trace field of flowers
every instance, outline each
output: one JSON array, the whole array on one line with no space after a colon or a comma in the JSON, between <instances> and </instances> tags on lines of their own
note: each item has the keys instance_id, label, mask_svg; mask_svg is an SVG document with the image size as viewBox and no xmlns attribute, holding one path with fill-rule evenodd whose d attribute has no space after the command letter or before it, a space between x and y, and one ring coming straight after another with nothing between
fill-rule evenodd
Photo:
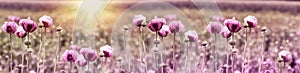
<instances>
[{"instance_id":1,"label":"field of flowers","mask_svg":"<svg viewBox=\"0 0 300 73\"><path fill-rule=\"evenodd\" d=\"M300 2L280 1L274 1L264 4L265 1L222 1L217 0L215 4L219 6L215 11L219 11L220 14L209 16L209 12L197 7L196 3L189 1L151 1L147 2L131 1L113 1L109 4L105 8L101 15L97 16L92 19L97 19L95 30L89 30L89 28L82 28L84 32L87 30L93 34L85 33L74 31L77 28L84 27L86 23L75 27L76 21L89 21L87 20L79 20L77 15L82 1L53 1L0 1L0 21L1 25L0 38L0 73L300 73L299 38L300 34L299 29L300 17L298 9L300 9ZM82 38L81 40L77 39L78 36ZM97 8L85 9L92 10Z\"/></svg>"}]
</instances>

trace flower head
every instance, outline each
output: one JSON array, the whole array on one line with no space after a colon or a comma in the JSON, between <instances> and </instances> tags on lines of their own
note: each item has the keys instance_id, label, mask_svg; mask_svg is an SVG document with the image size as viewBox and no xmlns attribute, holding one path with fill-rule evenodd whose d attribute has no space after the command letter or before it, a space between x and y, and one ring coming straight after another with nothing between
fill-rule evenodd
<instances>
[{"instance_id":1,"label":"flower head","mask_svg":"<svg viewBox=\"0 0 300 73\"><path fill-rule=\"evenodd\" d=\"M167 20L165 21L171 21L176 19L177 17L177 15L173 14L168 14L170 15L166 15L163 17Z\"/></svg>"},{"instance_id":2,"label":"flower head","mask_svg":"<svg viewBox=\"0 0 300 73\"><path fill-rule=\"evenodd\" d=\"M250 15L244 18L244 22L247 23L249 28L252 28L257 26L257 19L253 16Z\"/></svg>"},{"instance_id":3,"label":"flower head","mask_svg":"<svg viewBox=\"0 0 300 73\"><path fill-rule=\"evenodd\" d=\"M90 61L90 62L94 61L99 57L96 51L90 48L82 48L80 51L80 53L84 56L85 60Z\"/></svg>"},{"instance_id":4,"label":"flower head","mask_svg":"<svg viewBox=\"0 0 300 73\"><path fill-rule=\"evenodd\" d=\"M210 22L207 27L207 31L211 33L217 34L221 32L223 26L222 25L220 22Z\"/></svg>"},{"instance_id":5,"label":"flower head","mask_svg":"<svg viewBox=\"0 0 300 73\"><path fill-rule=\"evenodd\" d=\"M148 27L151 31L155 32L160 30L165 23L166 25L166 20L163 18L158 18L156 17L150 21L148 25Z\"/></svg>"},{"instance_id":6,"label":"flower head","mask_svg":"<svg viewBox=\"0 0 300 73\"><path fill-rule=\"evenodd\" d=\"M112 52L112 47L107 45L103 46L100 48L100 52L103 54L100 56L107 57L111 57L113 53L112 54L113 50Z\"/></svg>"},{"instance_id":7,"label":"flower head","mask_svg":"<svg viewBox=\"0 0 300 73\"><path fill-rule=\"evenodd\" d=\"M70 45L69 48L71 49L79 52L81 50L81 46L77 45Z\"/></svg>"},{"instance_id":8,"label":"flower head","mask_svg":"<svg viewBox=\"0 0 300 73\"><path fill-rule=\"evenodd\" d=\"M181 21L171 21L169 27L169 28L172 33L177 32L183 31L182 30L184 27Z\"/></svg>"},{"instance_id":9,"label":"flower head","mask_svg":"<svg viewBox=\"0 0 300 73\"><path fill-rule=\"evenodd\" d=\"M159 30L158 35L161 37L165 37L171 33L171 32L168 25L163 25L161 30Z\"/></svg>"},{"instance_id":10,"label":"flower head","mask_svg":"<svg viewBox=\"0 0 300 73\"><path fill-rule=\"evenodd\" d=\"M16 29L15 35L20 38L24 38L27 34L21 26L18 26L17 31Z\"/></svg>"},{"instance_id":11,"label":"flower head","mask_svg":"<svg viewBox=\"0 0 300 73\"><path fill-rule=\"evenodd\" d=\"M229 30L230 31L235 33L240 31L242 27L242 24L234 18L232 19L227 19L224 21L225 27L226 25Z\"/></svg>"},{"instance_id":12,"label":"flower head","mask_svg":"<svg viewBox=\"0 0 300 73\"><path fill-rule=\"evenodd\" d=\"M292 61L292 54L288 51L284 50L280 52L279 52L278 56L284 61L282 62L288 62Z\"/></svg>"},{"instance_id":13,"label":"flower head","mask_svg":"<svg viewBox=\"0 0 300 73\"><path fill-rule=\"evenodd\" d=\"M133 19L132 24L139 27L143 25L142 24L146 22L146 17L145 17L142 15L135 15Z\"/></svg>"},{"instance_id":14,"label":"flower head","mask_svg":"<svg viewBox=\"0 0 300 73\"><path fill-rule=\"evenodd\" d=\"M37 25L34 21L29 18L27 19L21 19L19 23L23 28L26 32L33 32L37 29Z\"/></svg>"},{"instance_id":15,"label":"flower head","mask_svg":"<svg viewBox=\"0 0 300 73\"><path fill-rule=\"evenodd\" d=\"M222 22L224 22L225 18L221 16L214 16L211 18L215 21Z\"/></svg>"},{"instance_id":16,"label":"flower head","mask_svg":"<svg viewBox=\"0 0 300 73\"><path fill-rule=\"evenodd\" d=\"M85 60L83 55L79 55L76 61L75 62L78 66L85 67L83 66L87 65L87 61Z\"/></svg>"},{"instance_id":17,"label":"flower head","mask_svg":"<svg viewBox=\"0 0 300 73\"><path fill-rule=\"evenodd\" d=\"M49 16L43 15L45 16L40 17L39 19L40 23L42 23L44 27L49 27L53 25L53 21L51 17Z\"/></svg>"},{"instance_id":18,"label":"flower head","mask_svg":"<svg viewBox=\"0 0 300 73\"><path fill-rule=\"evenodd\" d=\"M230 38L231 34L231 33L228 29L228 28L224 26L221 31L220 33L222 37L223 36L225 38Z\"/></svg>"},{"instance_id":19,"label":"flower head","mask_svg":"<svg viewBox=\"0 0 300 73\"><path fill-rule=\"evenodd\" d=\"M18 27L16 23L14 22L5 22L2 26L1 28L3 32L5 32L11 34L15 33L17 31L17 27Z\"/></svg>"},{"instance_id":20,"label":"flower head","mask_svg":"<svg viewBox=\"0 0 300 73\"><path fill-rule=\"evenodd\" d=\"M66 50L63 54L62 56L63 60L70 62L75 62L77 59L77 55L76 51L72 50Z\"/></svg>"},{"instance_id":21,"label":"flower head","mask_svg":"<svg viewBox=\"0 0 300 73\"><path fill-rule=\"evenodd\" d=\"M6 18L10 21L14 21L12 22L18 23L20 21L20 17L16 16L9 16Z\"/></svg>"},{"instance_id":22,"label":"flower head","mask_svg":"<svg viewBox=\"0 0 300 73\"><path fill-rule=\"evenodd\" d=\"M187 38L189 42L196 42L198 39L198 33L197 35L196 31L190 30L186 32L185 33L185 38Z\"/></svg>"}]
</instances>

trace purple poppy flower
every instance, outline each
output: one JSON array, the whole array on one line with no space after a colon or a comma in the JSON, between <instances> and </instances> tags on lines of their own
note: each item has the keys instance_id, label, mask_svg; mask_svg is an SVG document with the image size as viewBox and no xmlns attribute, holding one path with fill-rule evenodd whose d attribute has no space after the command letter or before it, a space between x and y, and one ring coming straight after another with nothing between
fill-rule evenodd
<instances>
[{"instance_id":1,"label":"purple poppy flower","mask_svg":"<svg viewBox=\"0 0 300 73\"><path fill-rule=\"evenodd\" d=\"M233 17L232 19L227 19L224 21L225 27L226 25L229 30L230 31L235 33L240 31L242 27L242 24Z\"/></svg>"},{"instance_id":2,"label":"purple poppy flower","mask_svg":"<svg viewBox=\"0 0 300 73\"><path fill-rule=\"evenodd\" d=\"M37 25L34 21L30 19L30 17L27 19L21 19L19 23L23 28L26 32L33 32L37 29Z\"/></svg>"},{"instance_id":3,"label":"purple poppy flower","mask_svg":"<svg viewBox=\"0 0 300 73\"><path fill-rule=\"evenodd\" d=\"M280 52L279 53L278 55L281 59L282 57L283 62L288 62L292 61L292 54L288 51L284 50Z\"/></svg>"},{"instance_id":4,"label":"purple poppy flower","mask_svg":"<svg viewBox=\"0 0 300 73\"><path fill-rule=\"evenodd\" d=\"M87 65L87 61L85 60L83 55L79 55L76 61L75 62L78 66L83 67Z\"/></svg>"},{"instance_id":5,"label":"purple poppy flower","mask_svg":"<svg viewBox=\"0 0 300 73\"><path fill-rule=\"evenodd\" d=\"M10 21L14 21L12 22L18 23L20 21L20 17L16 16L9 16L6 18Z\"/></svg>"},{"instance_id":6,"label":"purple poppy flower","mask_svg":"<svg viewBox=\"0 0 300 73\"><path fill-rule=\"evenodd\" d=\"M148 25L148 27L151 31L155 32L160 30L165 23L166 25L166 20L163 18L158 18L156 17L150 21Z\"/></svg>"},{"instance_id":7,"label":"purple poppy flower","mask_svg":"<svg viewBox=\"0 0 300 73\"><path fill-rule=\"evenodd\" d=\"M230 38L231 34L231 33L228 29L228 28L224 26L221 31L220 34L225 38Z\"/></svg>"},{"instance_id":8,"label":"purple poppy flower","mask_svg":"<svg viewBox=\"0 0 300 73\"><path fill-rule=\"evenodd\" d=\"M178 16L174 14L170 14L163 17L167 20L165 21L171 21L176 19L177 17Z\"/></svg>"},{"instance_id":9,"label":"purple poppy flower","mask_svg":"<svg viewBox=\"0 0 300 73\"><path fill-rule=\"evenodd\" d=\"M105 45L106 46L102 46L100 49L100 51L103 55L101 56L106 57L111 57L113 53L112 48L111 46Z\"/></svg>"},{"instance_id":10,"label":"purple poppy flower","mask_svg":"<svg viewBox=\"0 0 300 73\"><path fill-rule=\"evenodd\" d=\"M3 32L11 34L13 34L17 31L17 27L18 27L16 23L14 22L5 22L2 26L1 28Z\"/></svg>"},{"instance_id":11,"label":"purple poppy flower","mask_svg":"<svg viewBox=\"0 0 300 73\"><path fill-rule=\"evenodd\" d=\"M17 31L16 29L15 35L20 38L24 38L27 34L21 26L18 26Z\"/></svg>"},{"instance_id":12,"label":"purple poppy flower","mask_svg":"<svg viewBox=\"0 0 300 73\"><path fill-rule=\"evenodd\" d=\"M40 17L39 19L40 23L42 23L44 27L49 27L53 25L53 21L51 17L49 16L43 15L45 16Z\"/></svg>"},{"instance_id":13,"label":"purple poppy flower","mask_svg":"<svg viewBox=\"0 0 300 73\"><path fill-rule=\"evenodd\" d=\"M69 48L78 52L81 50L81 46L77 45L70 45Z\"/></svg>"},{"instance_id":14,"label":"purple poppy flower","mask_svg":"<svg viewBox=\"0 0 300 73\"><path fill-rule=\"evenodd\" d=\"M75 62L77 59L77 55L76 51L72 50L67 50L63 53L62 57L64 61L73 62Z\"/></svg>"},{"instance_id":15,"label":"purple poppy flower","mask_svg":"<svg viewBox=\"0 0 300 73\"><path fill-rule=\"evenodd\" d=\"M90 62L94 61L99 57L97 52L94 50L90 48L82 48L80 51L80 53L84 56L85 60L89 61Z\"/></svg>"},{"instance_id":16,"label":"purple poppy flower","mask_svg":"<svg viewBox=\"0 0 300 73\"><path fill-rule=\"evenodd\" d=\"M244 18L244 22L247 23L249 28L252 28L257 26L257 19L253 16L250 15Z\"/></svg>"},{"instance_id":17,"label":"purple poppy flower","mask_svg":"<svg viewBox=\"0 0 300 73\"><path fill-rule=\"evenodd\" d=\"M196 42L198 39L198 33L197 35L196 31L188 30L190 31L185 32L185 39L186 37L189 41L190 42Z\"/></svg>"},{"instance_id":18,"label":"purple poppy flower","mask_svg":"<svg viewBox=\"0 0 300 73\"><path fill-rule=\"evenodd\" d=\"M145 17L142 15L135 15L133 19L132 24L139 27L143 25L142 24L146 22L146 17Z\"/></svg>"},{"instance_id":19,"label":"purple poppy flower","mask_svg":"<svg viewBox=\"0 0 300 73\"><path fill-rule=\"evenodd\" d=\"M171 21L169 27L169 28L172 33L177 32L181 32L183 30L184 26L181 22L182 21Z\"/></svg>"},{"instance_id":20,"label":"purple poppy flower","mask_svg":"<svg viewBox=\"0 0 300 73\"><path fill-rule=\"evenodd\" d=\"M221 32L223 26L222 25L220 22L210 22L207 27L207 31L211 33L217 34Z\"/></svg>"},{"instance_id":21,"label":"purple poppy flower","mask_svg":"<svg viewBox=\"0 0 300 73\"><path fill-rule=\"evenodd\" d=\"M224 22L225 18L226 17L218 16L214 16L211 18L215 21L222 22Z\"/></svg>"},{"instance_id":22,"label":"purple poppy flower","mask_svg":"<svg viewBox=\"0 0 300 73\"><path fill-rule=\"evenodd\" d=\"M165 37L171 33L171 32L168 25L163 25L161 30L159 30L158 35L161 37Z\"/></svg>"}]
</instances>

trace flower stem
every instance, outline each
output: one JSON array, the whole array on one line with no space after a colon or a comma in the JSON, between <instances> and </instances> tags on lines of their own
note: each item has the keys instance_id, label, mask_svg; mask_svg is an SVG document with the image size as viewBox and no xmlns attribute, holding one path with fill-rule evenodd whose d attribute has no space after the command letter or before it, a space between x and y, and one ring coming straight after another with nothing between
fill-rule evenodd
<instances>
[{"instance_id":1,"label":"flower stem","mask_svg":"<svg viewBox=\"0 0 300 73\"><path fill-rule=\"evenodd\" d=\"M228 68L229 64L229 60L230 50L226 44L226 47L224 48L227 48L227 53L226 62L227 66L226 69L226 73L229 73L229 66ZM226 43L228 43L228 37L226 40Z\"/></svg>"},{"instance_id":2,"label":"flower stem","mask_svg":"<svg viewBox=\"0 0 300 73\"><path fill-rule=\"evenodd\" d=\"M234 54L232 52L232 64L231 62L232 68L232 72L234 72ZM234 33L232 33L232 39L234 42ZM234 45L232 45L232 51L234 49Z\"/></svg>"},{"instance_id":3,"label":"flower stem","mask_svg":"<svg viewBox=\"0 0 300 73\"><path fill-rule=\"evenodd\" d=\"M58 54L58 50L60 49L60 39L61 41L60 37L61 33L59 30L58 35L59 33L58 38L58 45L56 50L56 54L57 54ZM54 67L53 71L55 72L56 70L57 60L58 62L57 58L58 60L57 55L55 57Z\"/></svg>"},{"instance_id":4,"label":"flower stem","mask_svg":"<svg viewBox=\"0 0 300 73\"><path fill-rule=\"evenodd\" d=\"M38 53L38 55L41 56L41 52L43 43L43 33L42 35L43 29L40 29L40 33L41 37L40 36L41 43ZM39 73L40 69L39 65L41 64L37 64L37 72ZM38 57L40 58L42 57Z\"/></svg>"},{"instance_id":5,"label":"flower stem","mask_svg":"<svg viewBox=\"0 0 300 73\"><path fill-rule=\"evenodd\" d=\"M127 38L126 33L127 35L127 30L125 30L125 32L123 36L124 42L124 49L125 49L127 54L126 55L127 62L128 64L128 69L129 67L128 71L131 72L131 65L129 53L129 49L127 49Z\"/></svg>"},{"instance_id":6,"label":"flower stem","mask_svg":"<svg viewBox=\"0 0 300 73\"><path fill-rule=\"evenodd\" d=\"M25 52L22 53L22 57L21 64L22 62L21 67L21 73L25 72L24 71L24 60ZM24 39L23 37L22 40L22 44L24 40ZM22 45L21 48L22 50ZM23 51L24 51L24 50L23 49Z\"/></svg>"},{"instance_id":7,"label":"flower stem","mask_svg":"<svg viewBox=\"0 0 300 73\"><path fill-rule=\"evenodd\" d=\"M260 60L259 63L259 72L261 72L261 64L262 66L261 62L262 62L264 58L263 54L264 52L263 53L264 49L265 37L264 31L263 33L263 42L261 47L260 54L261 56L259 60Z\"/></svg>"},{"instance_id":8,"label":"flower stem","mask_svg":"<svg viewBox=\"0 0 300 73\"><path fill-rule=\"evenodd\" d=\"M172 67L175 72L176 72L175 66L176 64L176 60L175 55L176 49L175 45L176 39L176 32L174 32L173 45L173 55L172 53L173 57L172 55L173 59L173 63Z\"/></svg>"},{"instance_id":9,"label":"flower stem","mask_svg":"<svg viewBox=\"0 0 300 73\"><path fill-rule=\"evenodd\" d=\"M243 53L243 57L246 57L247 46L248 34L247 30L248 30L246 27L245 32L245 36L246 34L245 38L246 36L244 49L242 55ZM244 67L243 67L245 63L243 61L242 66L242 73L244 73ZM245 60L249 59L247 58L248 59L243 59ZM247 57L248 57L248 56L247 55ZM259 73L260 73L260 72L259 71Z\"/></svg>"},{"instance_id":10,"label":"flower stem","mask_svg":"<svg viewBox=\"0 0 300 73\"><path fill-rule=\"evenodd\" d=\"M43 45L43 52L42 65L42 67L41 65L42 69L45 67L45 53L46 51L44 43ZM44 27L44 34L46 38L46 27Z\"/></svg>"},{"instance_id":11,"label":"flower stem","mask_svg":"<svg viewBox=\"0 0 300 73\"><path fill-rule=\"evenodd\" d=\"M72 70L73 66L72 68L72 62L70 62L70 71L68 72L73 73Z\"/></svg>"},{"instance_id":12,"label":"flower stem","mask_svg":"<svg viewBox=\"0 0 300 73\"><path fill-rule=\"evenodd\" d=\"M10 45L9 49L10 57L10 64L9 62L10 66L10 71L14 70L13 69L13 62L12 49L12 34L10 34L10 39L9 37L10 41L9 39Z\"/></svg>"},{"instance_id":13,"label":"flower stem","mask_svg":"<svg viewBox=\"0 0 300 73\"><path fill-rule=\"evenodd\" d=\"M214 64L213 69L215 73L217 69L216 68L217 63L218 64L217 60L217 56L216 53L217 55L216 51L217 41L216 43L217 37L216 39L217 35L218 34L214 34L214 42L213 51L214 55L213 53L214 59Z\"/></svg>"}]
</instances>

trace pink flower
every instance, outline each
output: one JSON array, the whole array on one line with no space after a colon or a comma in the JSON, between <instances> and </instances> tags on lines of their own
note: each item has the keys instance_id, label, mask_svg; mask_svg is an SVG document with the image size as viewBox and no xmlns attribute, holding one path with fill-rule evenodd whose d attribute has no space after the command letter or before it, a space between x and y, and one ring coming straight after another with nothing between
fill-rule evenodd
<instances>
[{"instance_id":1,"label":"pink flower","mask_svg":"<svg viewBox=\"0 0 300 73\"><path fill-rule=\"evenodd\" d=\"M87 61L85 60L83 55L79 55L76 61L75 62L77 65L83 67L87 65Z\"/></svg>"},{"instance_id":2,"label":"pink flower","mask_svg":"<svg viewBox=\"0 0 300 73\"><path fill-rule=\"evenodd\" d=\"M70 45L69 48L71 49L79 52L81 50L81 46L77 45Z\"/></svg>"},{"instance_id":3,"label":"pink flower","mask_svg":"<svg viewBox=\"0 0 300 73\"><path fill-rule=\"evenodd\" d=\"M224 22L225 18L221 16L213 16L212 19L219 22Z\"/></svg>"},{"instance_id":4,"label":"pink flower","mask_svg":"<svg viewBox=\"0 0 300 73\"><path fill-rule=\"evenodd\" d=\"M171 32L168 25L163 25L161 30L159 30L158 35L161 37L165 37L171 33Z\"/></svg>"},{"instance_id":5,"label":"pink flower","mask_svg":"<svg viewBox=\"0 0 300 73\"><path fill-rule=\"evenodd\" d=\"M52 18L49 16L43 15L45 16L43 16L39 18L40 23L42 23L44 27L48 27L52 26L53 22Z\"/></svg>"},{"instance_id":6,"label":"pink flower","mask_svg":"<svg viewBox=\"0 0 300 73\"><path fill-rule=\"evenodd\" d=\"M180 22L182 21L171 21L169 27L169 28L172 33L177 32L183 31L182 30L184 27L182 23Z\"/></svg>"},{"instance_id":7,"label":"pink flower","mask_svg":"<svg viewBox=\"0 0 300 73\"><path fill-rule=\"evenodd\" d=\"M90 48L82 48L80 51L80 53L84 56L85 60L90 61L90 62L94 61L99 57L96 51Z\"/></svg>"},{"instance_id":8,"label":"pink flower","mask_svg":"<svg viewBox=\"0 0 300 73\"><path fill-rule=\"evenodd\" d=\"M18 23L20 21L20 17L16 16L9 16L6 18L10 21L14 21L12 22Z\"/></svg>"},{"instance_id":9,"label":"pink flower","mask_svg":"<svg viewBox=\"0 0 300 73\"><path fill-rule=\"evenodd\" d=\"M281 59L282 57L283 62L288 62L292 61L292 54L288 51L284 50L280 52L279 53L278 55Z\"/></svg>"},{"instance_id":10,"label":"pink flower","mask_svg":"<svg viewBox=\"0 0 300 73\"><path fill-rule=\"evenodd\" d=\"M73 62L75 62L77 59L77 55L76 51L72 50L67 50L63 53L62 57L64 61Z\"/></svg>"},{"instance_id":11,"label":"pink flower","mask_svg":"<svg viewBox=\"0 0 300 73\"><path fill-rule=\"evenodd\" d=\"M160 30L165 23L166 25L166 20L163 18L157 18L155 15L155 18L150 21L148 25L148 27L151 31L155 32Z\"/></svg>"},{"instance_id":12,"label":"pink flower","mask_svg":"<svg viewBox=\"0 0 300 73\"><path fill-rule=\"evenodd\" d=\"M297 32L296 34L299 38L300 36L300 32Z\"/></svg>"},{"instance_id":13,"label":"pink flower","mask_svg":"<svg viewBox=\"0 0 300 73\"><path fill-rule=\"evenodd\" d=\"M178 16L174 14L170 14L163 17L168 21L171 21L176 19L177 17Z\"/></svg>"},{"instance_id":14,"label":"pink flower","mask_svg":"<svg viewBox=\"0 0 300 73\"><path fill-rule=\"evenodd\" d=\"M3 32L11 34L13 34L17 31L17 27L18 27L16 23L14 22L5 22L2 26L1 28Z\"/></svg>"},{"instance_id":15,"label":"pink flower","mask_svg":"<svg viewBox=\"0 0 300 73\"><path fill-rule=\"evenodd\" d=\"M242 27L242 24L234 18L232 19L227 19L224 21L225 27L226 25L229 30L230 31L235 33L240 31Z\"/></svg>"},{"instance_id":16,"label":"pink flower","mask_svg":"<svg viewBox=\"0 0 300 73\"><path fill-rule=\"evenodd\" d=\"M28 72L30 73L36 73L36 72L32 70L30 71Z\"/></svg>"},{"instance_id":17,"label":"pink flower","mask_svg":"<svg viewBox=\"0 0 300 73\"><path fill-rule=\"evenodd\" d=\"M15 35L20 38L24 38L27 34L21 26L18 26L17 31L16 29Z\"/></svg>"},{"instance_id":18,"label":"pink flower","mask_svg":"<svg viewBox=\"0 0 300 73\"><path fill-rule=\"evenodd\" d=\"M228 29L228 28L224 26L221 31L220 34L225 38L230 38L231 34L231 33Z\"/></svg>"},{"instance_id":19,"label":"pink flower","mask_svg":"<svg viewBox=\"0 0 300 73\"><path fill-rule=\"evenodd\" d=\"M244 18L244 22L247 23L249 28L252 28L257 26L257 20L254 16L248 15L248 16Z\"/></svg>"},{"instance_id":20,"label":"pink flower","mask_svg":"<svg viewBox=\"0 0 300 73\"><path fill-rule=\"evenodd\" d=\"M220 22L210 22L207 27L207 31L211 33L217 34L221 32L223 26L222 25Z\"/></svg>"},{"instance_id":21,"label":"pink flower","mask_svg":"<svg viewBox=\"0 0 300 73\"><path fill-rule=\"evenodd\" d=\"M113 53L112 48L113 47L106 45L104 47L103 45L100 49L100 51L103 55L101 56L106 57L111 57L112 55L112 51Z\"/></svg>"},{"instance_id":22,"label":"pink flower","mask_svg":"<svg viewBox=\"0 0 300 73\"><path fill-rule=\"evenodd\" d=\"M30 19L30 17L27 19L21 19L19 23L23 28L26 32L34 32L37 28L37 24L33 21Z\"/></svg>"},{"instance_id":23,"label":"pink flower","mask_svg":"<svg viewBox=\"0 0 300 73\"><path fill-rule=\"evenodd\" d=\"M145 17L142 15L135 15L135 17L133 19L132 24L139 27L143 25L142 24L146 22L146 17Z\"/></svg>"},{"instance_id":24,"label":"pink flower","mask_svg":"<svg viewBox=\"0 0 300 73\"><path fill-rule=\"evenodd\" d=\"M190 42L196 42L198 40L198 36L196 32L197 31L188 30L190 31L185 32L185 39L186 37L189 41Z\"/></svg>"}]
</instances>

